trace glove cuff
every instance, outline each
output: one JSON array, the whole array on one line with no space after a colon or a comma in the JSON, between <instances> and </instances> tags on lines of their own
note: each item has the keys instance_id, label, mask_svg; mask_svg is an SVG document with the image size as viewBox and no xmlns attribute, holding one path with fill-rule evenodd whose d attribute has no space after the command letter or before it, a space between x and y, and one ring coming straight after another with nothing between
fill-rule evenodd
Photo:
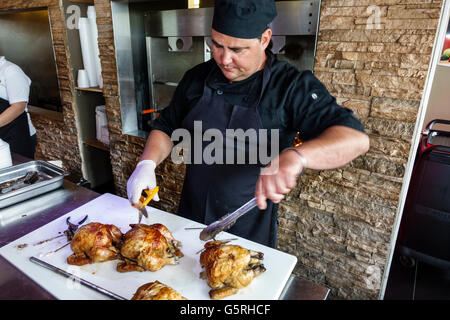
<instances>
[{"instance_id":1,"label":"glove cuff","mask_svg":"<svg viewBox=\"0 0 450 320\"><path fill-rule=\"evenodd\" d=\"M139 162L137 162L139 163L135 166L138 167L142 165L151 165L154 170L156 167L156 163L152 160L143 160Z\"/></svg>"}]
</instances>

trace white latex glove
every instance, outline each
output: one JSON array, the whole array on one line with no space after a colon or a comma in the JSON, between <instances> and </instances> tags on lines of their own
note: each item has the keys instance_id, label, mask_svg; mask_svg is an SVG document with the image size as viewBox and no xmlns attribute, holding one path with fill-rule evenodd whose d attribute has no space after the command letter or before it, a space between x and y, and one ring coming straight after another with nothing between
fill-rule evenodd
<instances>
[{"instance_id":1,"label":"white latex glove","mask_svg":"<svg viewBox=\"0 0 450 320\"><path fill-rule=\"evenodd\" d=\"M152 190L157 186L156 182L156 178L155 171L156 165L154 161L150 160L143 160L138 163L135 169L130 177L127 182L127 192L128 198L132 204L138 204L140 197L143 190L146 189ZM152 200L159 201L159 197L158 192Z\"/></svg>"}]
</instances>

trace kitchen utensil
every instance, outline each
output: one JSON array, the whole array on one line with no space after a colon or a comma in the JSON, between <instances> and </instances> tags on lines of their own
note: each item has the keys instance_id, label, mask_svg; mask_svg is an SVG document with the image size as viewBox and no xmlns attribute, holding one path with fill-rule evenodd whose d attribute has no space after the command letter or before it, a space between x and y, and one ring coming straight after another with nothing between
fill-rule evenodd
<instances>
[{"instance_id":1,"label":"kitchen utensil","mask_svg":"<svg viewBox=\"0 0 450 320\"><path fill-rule=\"evenodd\" d=\"M142 111L141 113L144 114L152 113L157 111L157 109L153 108L151 109L147 109Z\"/></svg>"},{"instance_id":2,"label":"kitchen utensil","mask_svg":"<svg viewBox=\"0 0 450 320\"><path fill-rule=\"evenodd\" d=\"M40 181L24 187L4 194L0 193L0 209L13 204L18 203L58 188L62 186L64 181L64 176L69 174L63 169L48 162L40 160L35 160L5 168L0 170L0 184L4 187L9 187L11 183L23 177L30 171L36 171L39 175ZM0 211L0 216L5 211Z\"/></svg>"},{"instance_id":3,"label":"kitchen utensil","mask_svg":"<svg viewBox=\"0 0 450 320\"><path fill-rule=\"evenodd\" d=\"M143 214L148 219L148 215L147 211L146 206L156 194L159 190L158 186L155 187L155 188L151 190L147 189L143 190L138 204L131 204L138 209L139 213L138 224L140 224Z\"/></svg>"},{"instance_id":4,"label":"kitchen utensil","mask_svg":"<svg viewBox=\"0 0 450 320\"><path fill-rule=\"evenodd\" d=\"M225 215L218 220L212 223L201 231L200 236L199 236L201 240L206 241L213 239L217 234L221 232L230 228L236 221L239 218L252 209L257 206L256 199L257 198L253 198L239 208L233 212Z\"/></svg>"},{"instance_id":5,"label":"kitchen utensil","mask_svg":"<svg viewBox=\"0 0 450 320\"><path fill-rule=\"evenodd\" d=\"M128 300L124 298L99 286L85 280L61 269L45 262L35 257L30 257L30 261L31 261L39 265L55 272L68 278L70 278L94 290L112 298L118 300Z\"/></svg>"},{"instance_id":6,"label":"kitchen utensil","mask_svg":"<svg viewBox=\"0 0 450 320\"><path fill-rule=\"evenodd\" d=\"M2 188L0 193L3 194L19 189L25 186L30 185L38 181L39 181L39 174L35 171L29 171L24 177L15 181L8 187Z\"/></svg>"}]
</instances>

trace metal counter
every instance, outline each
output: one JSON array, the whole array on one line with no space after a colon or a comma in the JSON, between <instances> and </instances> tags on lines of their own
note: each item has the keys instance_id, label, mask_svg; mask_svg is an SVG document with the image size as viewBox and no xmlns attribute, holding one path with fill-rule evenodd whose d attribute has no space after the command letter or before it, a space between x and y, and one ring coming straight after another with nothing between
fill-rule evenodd
<instances>
[{"instance_id":1,"label":"metal counter","mask_svg":"<svg viewBox=\"0 0 450 320\"><path fill-rule=\"evenodd\" d=\"M101 195L68 181L64 180L63 187L15 205L0 209L0 247L23 236L57 218L77 208ZM41 287L1 256L0 257L0 300L52 300L57 299ZM329 289L310 281L292 275L279 299L286 300L323 300L327 298ZM19 164L30 160L17 155L13 154L13 164Z\"/></svg>"},{"instance_id":2,"label":"metal counter","mask_svg":"<svg viewBox=\"0 0 450 320\"><path fill-rule=\"evenodd\" d=\"M99 194L88 189L79 186L65 179L62 187L39 196L11 206L0 209L0 247L23 236L57 218L75 209L99 196ZM37 299L41 300L56 299L52 295L38 285L0 255L0 299L17 300L32 300ZM13 163L14 165L29 161L31 160L12 153Z\"/></svg>"}]
</instances>

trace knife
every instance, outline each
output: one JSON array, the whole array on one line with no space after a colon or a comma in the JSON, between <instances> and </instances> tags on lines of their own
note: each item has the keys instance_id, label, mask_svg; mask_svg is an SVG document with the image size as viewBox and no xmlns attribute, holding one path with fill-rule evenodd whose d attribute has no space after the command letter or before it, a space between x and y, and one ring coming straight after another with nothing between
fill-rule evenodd
<instances>
[{"instance_id":1,"label":"knife","mask_svg":"<svg viewBox=\"0 0 450 320\"><path fill-rule=\"evenodd\" d=\"M142 215L148 218L148 213L146 207L146 206L156 194L159 190L158 186L155 187L155 188L151 190L147 189L143 190L140 198L138 204L132 204L132 206L138 209L138 213L139 217L138 219L138 223L139 225L142 219Z\"/></svg>"},{"instance_id":2,"label":"knife","mask_svg":"<svg viewBox=\"0 0 450 320\"><path fill-rule=\"evenodd\" d=\"M25 176L12 183L9 187L2 188L0 192L2 194L4 194L19 189L28 185L30 185L38 181L39 179L39 174L35 171L29 171L31 172L27 172Z\"/></svg>"},{"instance_id":3,"label":"knife","mask_svg":"<svg viewBox=\"0 0 450 320\"><path fill-rule=\"evenodd\" d=\"M229 229L236 221L239 218L252 209L257 206L256 199L257 198L253 198L239 208L233 212L225 215L218 220L212 223L206 227L202 230L199 236L201 240L206 241L213 239L216 235L222 231Z\"/></svg>"},{"instance_id":4,"label":"knife","mask_svg":"<svg viewBox=\"0 0 450 320\"><path fill-rule=\"evenodd\" d=\"M57 267L47 263L33 256L28 259L33 262L39 265L55 272L68 278L72 278L73 280L77 281L86 286L94 290L112 298L119 300L128 300L116 294L103 288L85 280L76 276Z\"/></svg>"}]
</instances>

